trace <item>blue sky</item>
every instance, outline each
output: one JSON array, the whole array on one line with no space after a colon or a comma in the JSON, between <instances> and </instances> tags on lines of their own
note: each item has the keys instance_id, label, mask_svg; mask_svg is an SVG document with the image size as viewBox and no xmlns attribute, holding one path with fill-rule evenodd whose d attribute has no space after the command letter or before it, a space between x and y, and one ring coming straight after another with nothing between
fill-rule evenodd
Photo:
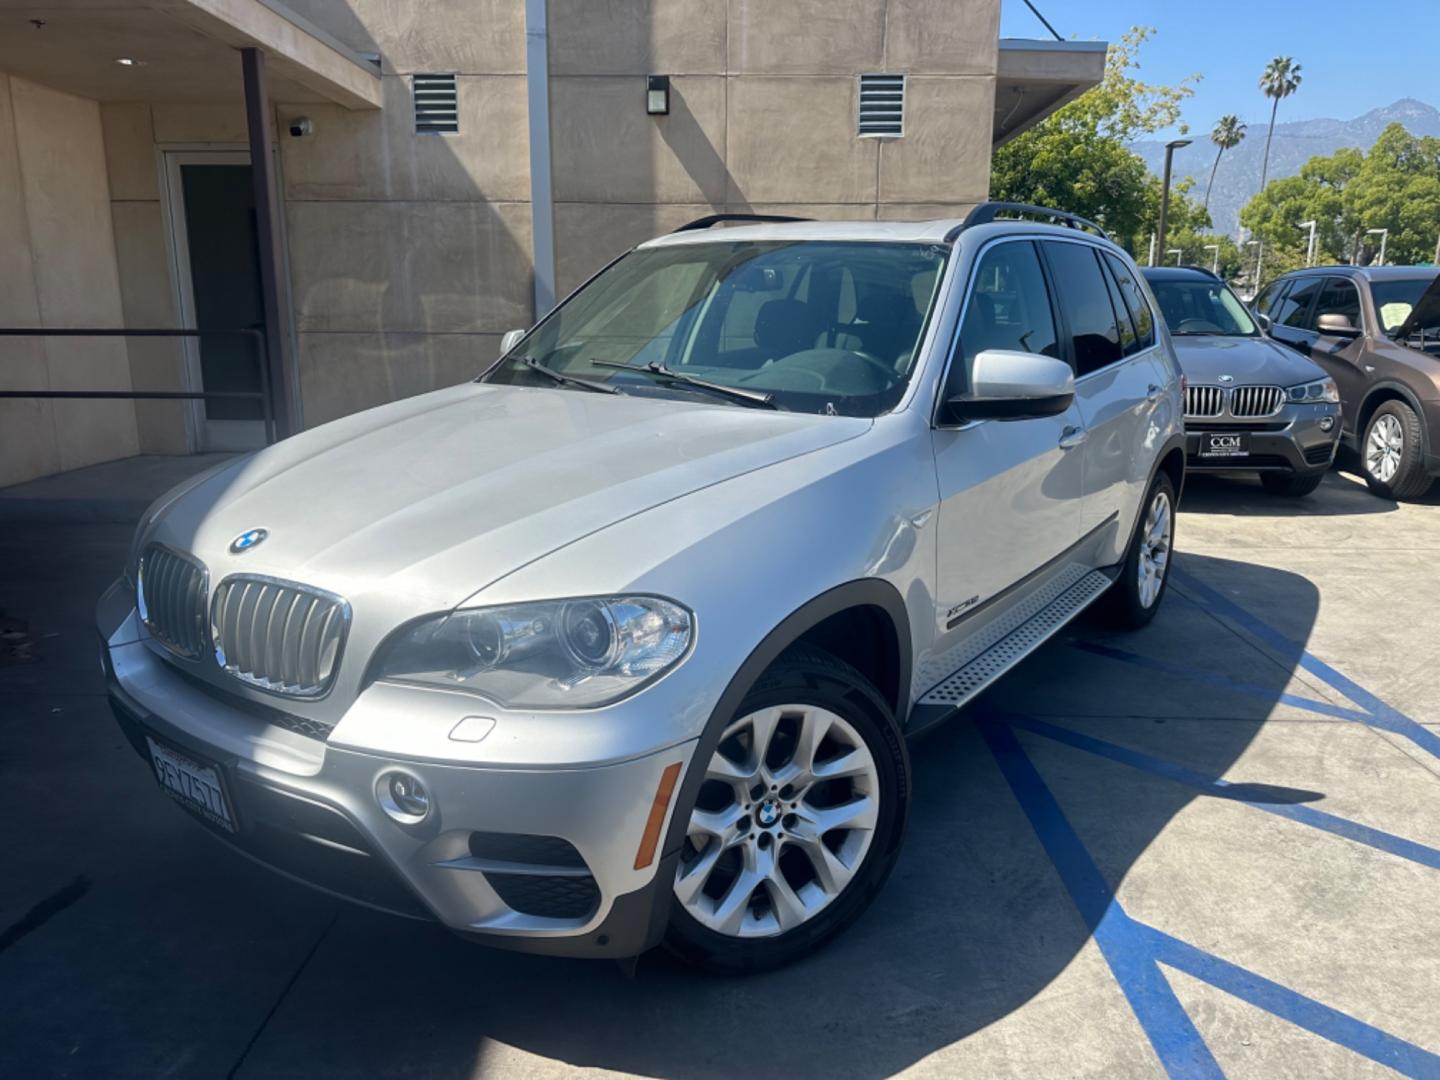
<instances>
[{"instance_id":1,"label":"blue sky","mask_svg":"<svg viewBox=\"0 0 1440 1080\"><path fill-rule=\"evenodd\" d=\"M1154 27L1157 33L1141 48L1141 79L1170 84L1193 72L1203 75L1182 117L1195 133L1205 135L1219 116L1232 112L1253 125L1268 121L1268 104L1255 85L1266 62L1275 55L1290 55L1302 64L1302 85L1295 95L1281 102L1278 120L1326 117L1348 119L1401 98L1412 97L1440 107L1440 93L1431 52L1440 30L1440 0L1130 0L1031 0L1064 38L1115 40L1134 24ZM1002 0L1001 36L1042 38L1050 36L1021 0Z\"/></svg>"}]
</instances>

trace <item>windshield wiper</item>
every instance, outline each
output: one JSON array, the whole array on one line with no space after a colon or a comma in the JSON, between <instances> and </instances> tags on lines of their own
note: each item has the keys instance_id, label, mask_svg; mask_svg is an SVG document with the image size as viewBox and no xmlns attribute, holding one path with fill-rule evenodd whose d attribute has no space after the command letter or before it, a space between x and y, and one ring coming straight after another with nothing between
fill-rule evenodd
<instances>
[{"instance_id":1,"label":"windshield wiper","mask_svg":"<svg viewBox=\"0 0 1440 1080\"><path fill-rule=\"evenodd\" d=\"M592 391L610 394L619 394L623 392L618 388L579 377L548 367L532 357L522 356L514 359L527 369L542 374L558 384L576 386Z\"/></svg>"},{"instance_id":2,"label":"windshield wiper","mask_svg":"<svg viewBox=\"0 0 1440 1080\"><path fill-rule=\"evenodd\" d=\"M656 360L642 365L600 359L591 361L592 366L616 369L651 375L663 380L710 392L748 405L773 409L782 409L771 394L717 383L674 370Z\"/></svg>"}]
</instances>

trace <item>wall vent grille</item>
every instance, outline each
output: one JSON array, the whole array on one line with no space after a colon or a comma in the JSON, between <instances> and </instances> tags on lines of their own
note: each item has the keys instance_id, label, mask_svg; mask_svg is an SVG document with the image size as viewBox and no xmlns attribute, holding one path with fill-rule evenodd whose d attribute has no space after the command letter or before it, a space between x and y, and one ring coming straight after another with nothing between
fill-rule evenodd
<instances>
[{"instance_id":1,"label":"wall vent grille","mask_svg":"<svg viewBox=\"0 0 1440 1080\"><path fill-rule=\"evenodd\" d=\"M905 76L896 74L860 74L860 79L857 133L862 137L898 137L903 135L903 124L905 85Z\"/></svg>"},{"instance_id":2,"label":"wall vent grille","mask_svg":"<svg viewBox=\"0 0 1440 1080\"><path fill-rule=\"evenodd\" d=\"M414 105L415 130L417 134L454 134L459 132L457 79L455 74L416 74L412 76Z\"/></svg>"}]
</instances>

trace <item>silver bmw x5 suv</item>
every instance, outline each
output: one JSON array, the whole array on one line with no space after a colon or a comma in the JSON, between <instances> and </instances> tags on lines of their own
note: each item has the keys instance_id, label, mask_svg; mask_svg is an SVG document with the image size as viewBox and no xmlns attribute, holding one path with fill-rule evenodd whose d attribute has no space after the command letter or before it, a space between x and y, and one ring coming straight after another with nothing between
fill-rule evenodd
<instances>
[{"instance_id":1,"label":"silver bmw x5 suv","mask_svg":"<svg viewBox=\"0 0 1440 1080\"><path fill-rule=\"evenodd\" d=\"M662 942L696 963L729 971L775 966L810 950L857 918L886 878L900 846L910 795L906 739L952 714L1096 599L1132 627L1149 621L1164 596L1184 460L1180 374L1169 338L1133 262L1088 222L1039 208L987 203L964 220L906 223L703 220L621 256L531 330L509 336L502 357L476 381L349 416L213 470L165 495L141 519L125 574L104 595L97 615L115 714L162 789L230 845L299 880L385 910L431 919L491 944L577 956L630 957Z\"/></svg>"}]
</instances>

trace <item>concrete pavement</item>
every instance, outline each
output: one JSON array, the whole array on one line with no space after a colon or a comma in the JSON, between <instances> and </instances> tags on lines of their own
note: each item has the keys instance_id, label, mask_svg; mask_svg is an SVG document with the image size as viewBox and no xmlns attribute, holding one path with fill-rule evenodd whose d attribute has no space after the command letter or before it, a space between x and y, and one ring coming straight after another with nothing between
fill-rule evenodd
<instances>
[{"instance_id":1,"label":"concrete pavement","mask_svg":"<svg viewBox=\"0 0 1440 1080\"><path fill-rule=\"evenodd\" d=\"M618 968L484 951L436 929L338 903L257 868L217 844L163 798L107 714L90 623L92 602L123 560L130 529L120 524L30 522L0 530L0 608L30 636L34 660L0 666L0 1030L0 1074L20 1076L552 1076L580 1068L653 1076L949 1076L1368 1075L1440 1072L1440 938L1440 688L1434 675L1440 499L1402 506L1378 499L1338 472L1307 500L1277 500L1247 481L1193 480L1179 521L1177 575L1160 617L1141 633L1118 636L1087 619L1031 658L960 719L918 745L911 833L894 876L870 913L822 954L773 975L744 979L703 978L653 954L629 978Z\"/></svg>"}]
</instances>

